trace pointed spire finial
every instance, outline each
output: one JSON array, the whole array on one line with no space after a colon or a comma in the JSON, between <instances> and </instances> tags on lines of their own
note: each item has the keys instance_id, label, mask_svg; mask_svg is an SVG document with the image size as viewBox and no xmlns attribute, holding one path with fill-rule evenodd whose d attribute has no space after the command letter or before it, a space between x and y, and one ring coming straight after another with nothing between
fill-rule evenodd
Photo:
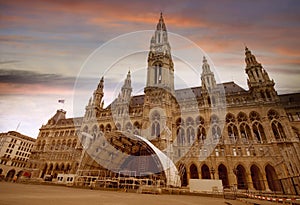
<instances>
[{"instance_id":1,"label":"pointed spire finial","mask_svg":"<svg viewBox=\"0 0 300 205\"><path fill-rule=\"evenodd\" d=\"M160 18L158 23L157 26L157 30L162 30L166 31L166 28L163 17L162 12L160 14Z\"/></svg>"},{"instance_id":2,"label":"pointed spire finial","mask_svg":"<svg viewBox=\"0 0 300 205\"><path fill-rule=\"evenodd\" d=\"M245 44L245 50L246 52L250 50L248 48Z\"/></svg>"},{"instance_id":3,"label":"pointed spire finial","mask_svg":"<svg viewBox=\"0 0 300 205\"><path fill-rule=\"evenodd\" d=\"M203 57L203 63L206 63L207 61L206 57L204 55Z\"/></svg>"}]
</instances>

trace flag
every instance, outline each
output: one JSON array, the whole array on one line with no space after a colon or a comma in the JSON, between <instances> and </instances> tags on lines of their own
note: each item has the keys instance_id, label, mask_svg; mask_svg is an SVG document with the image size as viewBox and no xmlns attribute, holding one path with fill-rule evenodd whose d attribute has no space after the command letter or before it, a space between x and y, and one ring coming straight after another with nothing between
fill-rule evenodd
<instances>
[{"instance_id":1,"label":"flag","mask_svg":"<svg viewBox=\"0 0 300 205\"><path fill-rule=\"evenodd\" d=\"M59 102L57 103L64 103L66 101L62 99L61 99L57 101Z\"/></svg>"}]
</instances>

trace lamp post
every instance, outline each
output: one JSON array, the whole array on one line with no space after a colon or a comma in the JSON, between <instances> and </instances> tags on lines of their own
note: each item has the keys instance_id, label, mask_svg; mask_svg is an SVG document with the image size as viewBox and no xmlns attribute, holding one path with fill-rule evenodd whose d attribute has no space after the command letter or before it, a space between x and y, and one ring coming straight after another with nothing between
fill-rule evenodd
<instances>
[{"instance_id":1,"label":"lamp post","mask_svg":"<svg viewBox=\"0 0 300 205\"><path fill-rule=\"evenodd\" d=\"M214 167L211 167L211 173L213 177L214 180L215 178L215 171Z\"/></svg>"}]
</instances>

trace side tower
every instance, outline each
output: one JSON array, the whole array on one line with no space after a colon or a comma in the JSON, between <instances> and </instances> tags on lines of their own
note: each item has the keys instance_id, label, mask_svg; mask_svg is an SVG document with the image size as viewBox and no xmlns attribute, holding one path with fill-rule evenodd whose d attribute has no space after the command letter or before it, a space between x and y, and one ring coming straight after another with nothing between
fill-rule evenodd
<instances>
[{"instance_id":1,"label":"side tower","mask_svg":"<svg viewBox=\"0 0 300 205\"><path fill-rule=\"evenodd\" d=\"M163 18L162 13L161 13L159 21L156 27L155 34L151 37L150 50L148 56L147 80L145 91L149 88L155 87L162 88L172 93L174 92L174 67L171 55L171 50L170 45L168 41L168 37L166 27Z\"/></svg>"},{"instance_id":2,"label":"side tower","mask_svg":"<svg viewBox=\"0 0 300 205\"><path fill-rule=\"evenodd\" d=\"M167 141L171 140L171 133L167 134L166 130L172 130L172 106L175 101L174 94L174 66L171 54L171 49L168 40L167 29L161 12L159 21L156 27L156 30L151 39L149 55L148 56L147 79L146 86L144 89L145 97L144 101L143 122L143 136L145 136L160 149L164 149Z\"/></svg>"},{"instance_id":3,"label":"side tower","mask_svg":"<svg viewBox=\"0 0 300 205\"><path fill-rule=\"evenodd\" d=\"M246 46L245 48L245 55L246 68L245 70L248 77L247 81L249 89L252 94L257 100L262 101L279 101L279 99L277 93L274 88L275 83L274 82L274 81L269 78L268 74L264 69L261 64L257 62L256 58Z\"/></svg>"},{"instance_id":4,"label":"side tower","mask_svg":"<svg viewBox=\"0 0 300 205\"><path fill-rule=\"evenodd\" d=\"M112 109L113 119L116 125L116 129L120 131L123 130L123 131L127 130L128 131L132 129L129 116L130 114L130 108L129 110L130 105L132 89L131 82L131 77L130 70L127 74L126 78L117 99L112 103L111 108Z\"/></svg>"},{"instance_id":5,"label":"side tower","mask_svg":"<svg viewBox=\"0 0 300 205\"><path fill-rule=\"evenodd\" d=\"M204 104L209 107L210 106L215 105L218 98L217 86L214 74L210 69L210 65L209 65L205 56L203 56L203 61L202 68L201 79L202 85L201 90L204 100Z\"/></svg>"},{"instance_id":6,"label":"side tower","mask_svg":"<svg viewBox=\"0 0 300 205\"><path fill-rule=\"evenodd\" d=\"M104 102L103 103L104 89L104 78L102 77L96 89L93 94L93 97L90 98L89 101L88 105L86 106L86 110L84 118L84 121L89 120L89 119L97 117L97 116L103 108Z\"/></svg>"}]
</instances>

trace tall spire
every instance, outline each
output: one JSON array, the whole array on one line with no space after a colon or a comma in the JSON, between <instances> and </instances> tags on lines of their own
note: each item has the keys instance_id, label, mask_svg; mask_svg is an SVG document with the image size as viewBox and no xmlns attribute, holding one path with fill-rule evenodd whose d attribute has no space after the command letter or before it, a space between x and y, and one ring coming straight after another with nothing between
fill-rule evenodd
<instances>
[{"instance_id":1,"label":"tall spire","mask_svg":"<svg viewBox=\"0 0 300 205\"><path fill-rule=\"evenodd\" d=\"M247 83L248 81L248 86L253 95L260 100L266 100L268 101L272 99L275 100L278 98L274 86L275 85L274 81L269 78L268 74L259 62L257 62L256 58L246 46L245 48L245 58L246 68L245 70L248 76Z\"/></svg>"},{"instance_id":2,"label":"tall spire","mask_svg":"<svg viewBox=\"0 0 300 205\"><path fill-rule=\"evenodd\" d=\"M159 20L157 24L155 32L151 39L150 46L150 51L148 57L148 66L147 79L147 83L146 87L161 87L166 89L174 93L174 67L171 54L171 49L170 45L168 41L168 36L162 13L161 12Z\"/></svg>"},{"instance_id":3,"label":"tall spire","mask_svg":"<svg viewBox=\"0 0 300 205\"><path fill-rule=\"evenodd\" d=\"M103 77L101 78L96 90L94 91L93 98L93 105L97 107L101 107L102 103L103 102L101 102L104 95L104 79Z\"/></svg>"},{"instance_id":4,"label":"tall spire","mask_svg":"<svg viewBox=\"0 0 300 205\"><path fill-rule=\"evenodd\" d=\"M132 94L131 79L130 69L127 74L126 78L123 85L121 89L121 93L118 98L120 101L124 101L129 103L130 102L131 92Z\"/></svg>"},{"instance_id":5,"label":"tall spire","mask_svg":"<svg viewBox=\"0 0 300 205\"><path fill-rule=\"evenodd\" d=\"M170 55L170 44L169 46L167 31L162 14L161 12L159 21L157 24L155 33L151 39L150 50L153 51L163 53Z\"/></svg>"},{"instance_id":6,"label":"tall spire","mask_svg":"<svg viewBox=\"0 0 300 205\"><path fill-rule=\"evenodd\" d=\"M167 31L166 28L163 17L162 12L160 14L160 18L158 23L157 26L156 30L160 30Z\"/></svg>"},{"instance_id":7,"label":"tall spire","mask_svg":"<svg viewBox=\"0 0 300 205\"><path fill-rule=\"evenodd\" d=\"M245 56L246 54L245 60L247 67L256 66L261 64L259 63L258 63L255 57L248 48L249 47L245 46Z\"/></svg>"},{"instance_id":8,"label":"tall spire","mask_svg":"<svg viewBox=\"0 0 300 205\"><path fill-rule=\"evenodd\" d=\"M210 65L209 65L205 56L203 56L202 75L201 73L202 88L205 89L211 90L211 89L216 87L216 81L214 75L214 74L210 69Z\"/></svg>"}]
</instances>

